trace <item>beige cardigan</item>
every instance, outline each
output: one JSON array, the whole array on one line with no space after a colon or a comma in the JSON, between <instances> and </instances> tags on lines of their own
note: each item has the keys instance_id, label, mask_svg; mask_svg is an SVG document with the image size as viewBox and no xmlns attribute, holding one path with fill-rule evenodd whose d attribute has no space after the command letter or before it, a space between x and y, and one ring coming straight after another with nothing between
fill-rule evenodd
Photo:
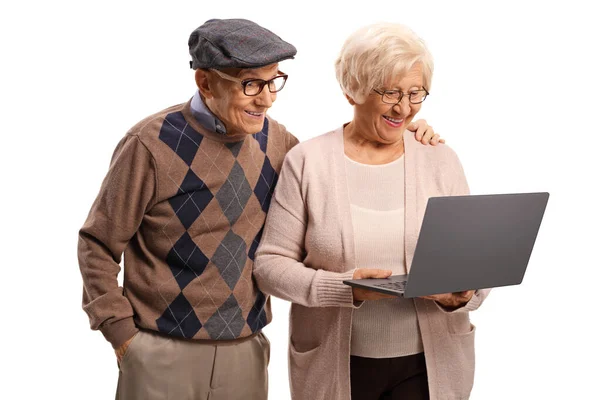
<instances>
[{"instance_id":1,"label":"beige cardigan","mask_svg":"<svg viewBox=\"0 0 600 400\"><path fill-rule=\"evenodd\" d=\"M351 288L343 284L342 280L351 278L355 267L354 242L349 199L346 182L343 137L341 128L297 145L286 156L268 215L262 240L257 252L254 273L259 288L265 293L291 301L289 361L291 395L294 400L350 400L350 337L354 305ZM431 300L416 299L415 303L425 352L431 399L468 399L472 387L474 375L474 326L470 323L468 311L476 310L489 292L481 289L464 308L451 312L445 311ZM411 131L405 133L405 254L408 270L412 262L420 226L428 198L432 196L468 194L468 187L462 167L455 153L447 145L424 146L413 139Z\"/></svg>"}]
</instances>

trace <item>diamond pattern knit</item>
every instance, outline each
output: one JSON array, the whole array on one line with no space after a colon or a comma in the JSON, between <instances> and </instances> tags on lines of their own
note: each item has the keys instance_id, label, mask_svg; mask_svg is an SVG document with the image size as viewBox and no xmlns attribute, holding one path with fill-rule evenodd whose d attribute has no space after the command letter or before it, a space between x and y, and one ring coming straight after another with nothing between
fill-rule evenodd
<instances>
[{"instance_id":1,"label":"diamond pattern knit","mask_svg":"<svg viewBox=\"0 0 600 400\"><path fill-rule=\"evenodd\" d=\"M141 327L184 338L216 340L234 340L248 336L262 329L270 320L270 307L266 297L257 288L251 275L255 252L261 237L265 218L285 153L298 142L283 126L267 117L261 131L255 135L226 136L205 130L192 116L188 102L153 115L136 125L119 144L100 193L80 234L80 264L84 278L84 305L94 328L99 328L113 345L119 342L127 329ZM114 289L120 254L125 251L124 293Z\"/></svg>"}]
</instances>

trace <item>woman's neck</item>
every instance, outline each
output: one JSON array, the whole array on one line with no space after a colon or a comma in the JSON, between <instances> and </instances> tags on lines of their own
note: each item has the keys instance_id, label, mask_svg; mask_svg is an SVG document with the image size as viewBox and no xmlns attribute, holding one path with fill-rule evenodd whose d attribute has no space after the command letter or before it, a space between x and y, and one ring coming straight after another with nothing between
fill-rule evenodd
<instances>
[{"instance_id":1,"label":"woman's neck","mask_svg":"<svg viewBox=\"0 0 600 400\"><path fill-rule=\"evenodd\" d=\"M404 153L404 143L403 138L393 143L383 143L365 136L353 122L344 126L343 134L344 138L344 150L346 155L351 159L360 163L373 165L386 164L400 158Z\"/></svg>"}]
</instances>

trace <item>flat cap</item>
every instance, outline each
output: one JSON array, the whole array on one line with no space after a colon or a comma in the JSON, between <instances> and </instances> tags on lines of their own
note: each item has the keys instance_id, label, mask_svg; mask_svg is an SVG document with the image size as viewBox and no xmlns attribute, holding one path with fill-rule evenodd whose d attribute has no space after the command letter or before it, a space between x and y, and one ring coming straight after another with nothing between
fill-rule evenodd
<instances>
[{"instance_id":1,"label":"flat cap","mask_svg":"<svg viewBox=\"0 0 600 400\"><path fill-rule=\"evenodd\" d=\"M205 68L221 69L226 68L256 68L272 64L284 60L294 58L297 51L293 45L284 41L272 32L251 21L243 19L210 19L191 33L188 43L190 54L192 58L190 65L192 69Z\"/></svg>"}]
</instances>

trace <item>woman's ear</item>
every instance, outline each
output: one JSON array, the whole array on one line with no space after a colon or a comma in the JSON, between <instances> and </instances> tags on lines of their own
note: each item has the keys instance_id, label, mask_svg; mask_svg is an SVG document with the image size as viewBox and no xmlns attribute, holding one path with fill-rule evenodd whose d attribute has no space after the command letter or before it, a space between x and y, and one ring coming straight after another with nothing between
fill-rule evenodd
<instances>
[{"instance_id":1,"label":"woman's ear","mask_svg":"<svg viewBox=\"0 0 600 400\"><path fill-rule=\"evenodd\" d=\"M205 99L209 99L213 97L212 90L212 86L209 78L209 74L207 70L197 69L195 72L195 78L196 84L200 93Z\"/></svg>"},{"instance_id":2,"label":"woman's ear","mask_svg":"<svg viewBox=\"0 0 600 400\"><path fill-rule=\"evenodd\" d=\"M345 96L350 104L351 105L353 106L357 104L348 94L345 94Z\"/></svg>"}]
</instances>

